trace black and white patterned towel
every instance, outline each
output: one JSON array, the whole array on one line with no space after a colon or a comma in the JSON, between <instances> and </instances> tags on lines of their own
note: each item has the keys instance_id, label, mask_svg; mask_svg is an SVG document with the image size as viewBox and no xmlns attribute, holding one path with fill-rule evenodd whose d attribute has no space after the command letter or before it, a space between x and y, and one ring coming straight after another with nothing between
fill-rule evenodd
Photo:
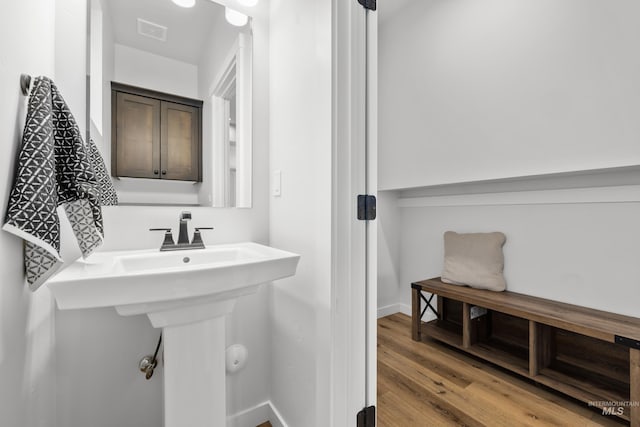
<instances>
[{"instance_id":1,"label":"black and white patterned towel","mask_svg":"<svg viewBox=\"0 0 640 427\"><path fill-rule=\"evenodd\" d=\"M37 77L34 81L30 96L22 144L17 161L14 182L9 200L5 222L3 229L25 239L25 261L26 279L31 289L35 290L60 268L63 262L60 256L60 223L57 211L58 206L63 206L84 257L88 256L103 241L103 229L101 205L117 204L117 198L104 164L95 146L91 143L85 146L75 119L54 83L46 77Z\"/></svg>"},{"instance_id":2,"label":"black and white patterned towel","mask_svg":"<svg viewBox=\"0 0 640 427\"><path fill-rule=\"evenodd\" d=\"M87 147L88 151L89 160L93 168L99 186L100 204L103 206L111 206L118 205L118 200L117 195L109 174L107 171L104 161L100 153L93 140L94 139L90 139Z\"/></svg>"}]
</instances>

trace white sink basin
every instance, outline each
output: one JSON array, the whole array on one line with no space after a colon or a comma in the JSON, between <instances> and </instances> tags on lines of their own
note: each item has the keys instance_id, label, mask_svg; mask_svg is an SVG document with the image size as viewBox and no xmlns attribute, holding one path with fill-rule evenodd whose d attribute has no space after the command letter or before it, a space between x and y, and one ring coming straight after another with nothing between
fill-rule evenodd
<instances>
[{"instance_id":1,"label":"white sink basin","mask_svg":"<svg viewBox=\"0 0 640 427\"><path fill-rule=\"evenodd\" d=\"M265 255L249 248L245 246L233 246L231 247L213 247L202 250L170 252L144 251L118 256L114 259L116 264L115 268L123 272L131 273L146 272L150 270L161 270L193 268L198 268L208 265L219 265L253 259L264 258Z\"/></svg>"},{"instance_id":2,"label":"white sink basin","mask_svg":"<svg viewBox=\"0 0 640 427\"><path fill-rule=\"evenodd\" d=\"M233 244L211 246L204 249L163 252L152 250L100 252L78 261L47 282L61 310L114 306L122 314L137 314L127 310L125 306L186 300L203 299L208 301L251 293L251 288L260 284L295 274L299 255L254 243L249 242Z\"/></svg>"}]
</instances>

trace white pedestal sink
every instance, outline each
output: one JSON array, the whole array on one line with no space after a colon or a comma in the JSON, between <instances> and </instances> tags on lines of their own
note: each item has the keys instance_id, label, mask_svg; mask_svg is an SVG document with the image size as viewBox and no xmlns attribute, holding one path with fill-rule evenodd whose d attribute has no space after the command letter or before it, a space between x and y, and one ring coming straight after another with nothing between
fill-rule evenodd
<instances>
[{"instance_id":1,"label":"white pedestal sink","mask_svg":"<svg viewBox=\"0 0 640 427\"><path fill-rule=\"evenodd\" d=\"M225 372L225 316L232 311L238 297L256 292L260 284L294 275L299 261L299 255L254 243L209 246L205 249L165 252L155 250L102 252L76 262L50 280L48 284L61 310L112 306L122 316L146 314L153 326L163 330L164 354L164 427L217 427L226 425Z\"/></svg>"}]
</instances>

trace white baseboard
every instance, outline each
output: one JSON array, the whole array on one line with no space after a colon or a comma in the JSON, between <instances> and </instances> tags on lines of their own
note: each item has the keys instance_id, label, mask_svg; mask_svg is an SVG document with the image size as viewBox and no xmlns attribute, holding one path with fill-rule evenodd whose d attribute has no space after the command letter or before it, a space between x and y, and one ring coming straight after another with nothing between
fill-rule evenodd
<instances>
[{"instance_id":1,"label":"white baseboard","mask_svg":"<svg viewBox=\"0 0 640 427\"><path fill-rule=\"evenodd\" d=\"M287 427L287 425L278 411L270 401L267 401L227 417L227 427L255 427L269 420L272 426L273 427Z\"/></svg>"},{"instance_id":2,"label":"white baseboard","mask_svg":"<svg viewBox=\"0 0 640 427\"><path fill-rule=\"evenodd\" d=\"M227 427L255 427L266 421L270 421L271 412L270 409L270 403L267 401L233 415L227 417Z\"/></svg>"},{"instance_id":3,"label":"white baseboard","mask_svg":"<svg viewBox=\"0 0 640 427\"><path fill-rule=\"evenodd\" d=\"M271 421L272 427L287 427L289 426L285 423L283 418L275 406L270 402L269 403L269 407L271 414L270 423Z\"/></svg>"},{"instance_id":4,"label":"white baseboard","mask_svg":"<svg viewBox=\"0 0 640 427\"><path fill-rule=\"evenodd\" d=\"M388 306L379 307L377 313L377 318L385 317L386 316L397 313L402 313L411 316L411 308L408 304L397 303L396 304L386 305Z\"/></svg>"}]
</instances>

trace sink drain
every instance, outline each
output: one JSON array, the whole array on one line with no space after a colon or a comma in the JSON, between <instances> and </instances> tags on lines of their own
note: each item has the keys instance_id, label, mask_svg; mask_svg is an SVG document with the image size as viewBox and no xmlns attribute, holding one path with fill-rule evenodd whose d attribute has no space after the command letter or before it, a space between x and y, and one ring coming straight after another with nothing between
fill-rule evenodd
<instances>
[{"instance_id":1,"label":"sink drain","mask_svg":"<svg viewBox=\"0 0 640 427\"><path fill-rule=\"evenodd\" d=\"M183 259L183 263L188 263L190 262L190 258L188 257L184 257Z\"/></svg>"}]
</instances>

